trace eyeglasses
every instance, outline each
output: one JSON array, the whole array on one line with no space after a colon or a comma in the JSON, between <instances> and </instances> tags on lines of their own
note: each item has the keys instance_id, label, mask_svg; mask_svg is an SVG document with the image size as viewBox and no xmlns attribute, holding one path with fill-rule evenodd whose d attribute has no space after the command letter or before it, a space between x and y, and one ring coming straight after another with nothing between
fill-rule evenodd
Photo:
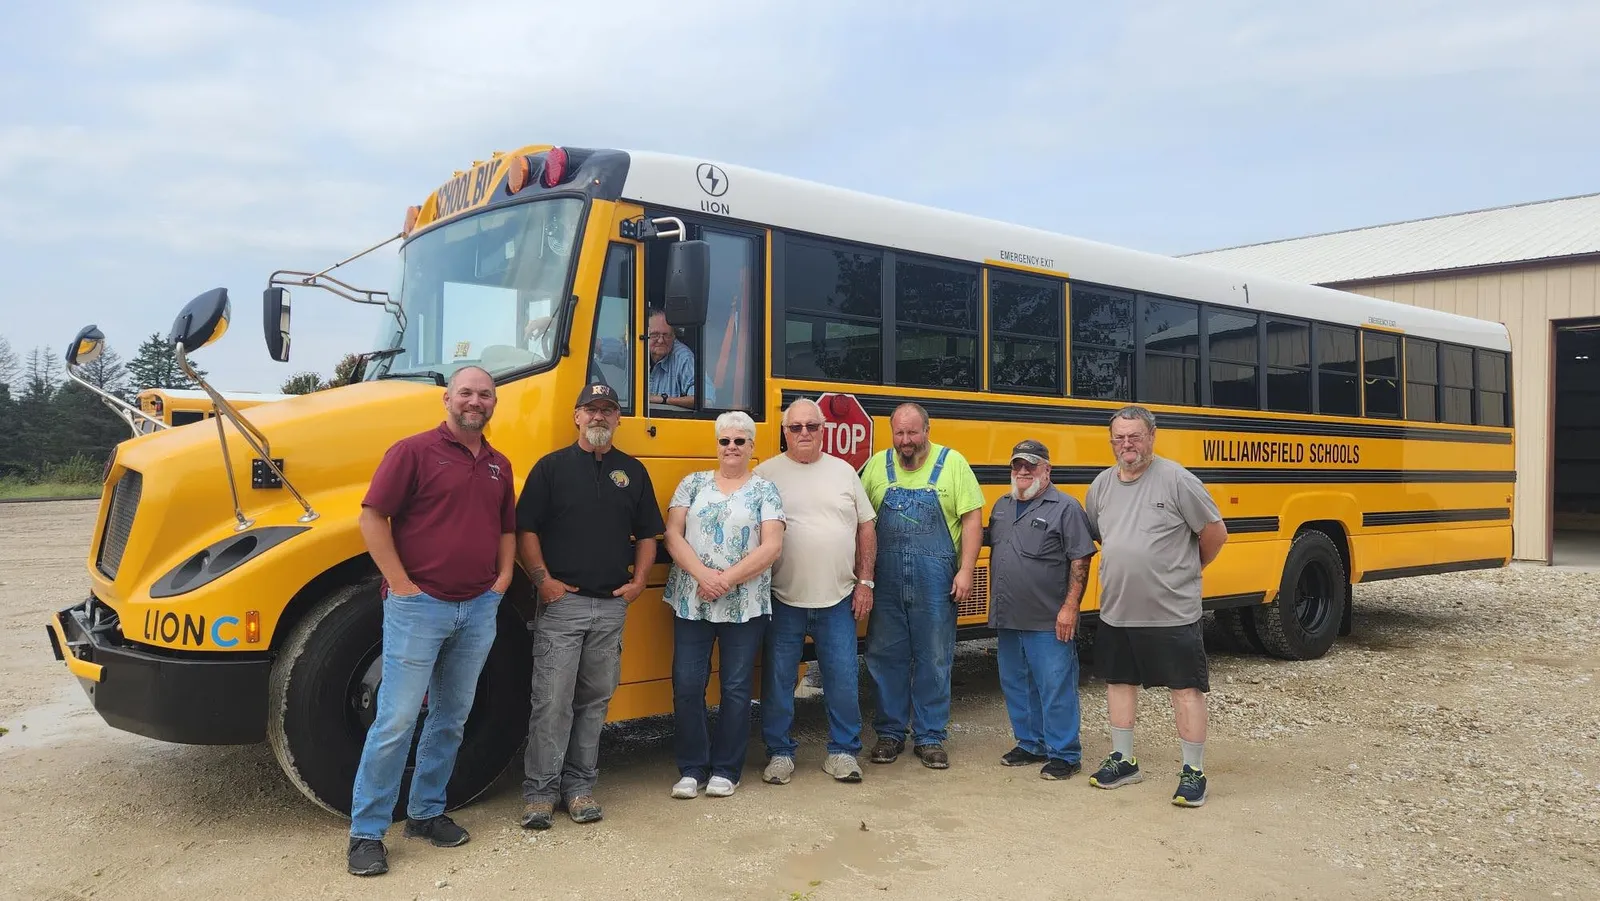
<instances>
[{"instance_id":1,"label":"eyeglasses","mask_svg":"<svg viewBox=\"0 0 1600 901\"><path fill-rule=\"evenodd\" d=\"M1022 460L1015 460L1010 463L1010 468L1013 472L1022 471L1031 471L1036 468L1039 464L1035 464Z\"/></svg>"},{"instance_id":2,"label":"eyeglasses","mask_svg":"<svg viewBox=\"0 0 1600 901\"><path fill-rule=\"evenodd\" d=\"M1145 436L1132 435L1134 436L1114 436L1110 438L1110 443L1114 445L1124 445L1122 444L1132 445L1141 444L1145 440Z\"/></svg>"},{"instance_id":3,"label":"eyeglasses","mask_svg":"<svg viewBox=\"0 0 1600 901\"><path fill-rule=\"evenodd\" d=\"M650 340L663 341L672 339L674 337L672 333L649 332L646 337Z\"/></svg>"},{"instance_id":4,"label":"eyeglasses","mask_svg":"<svg viewBox=\"0 0 1600 901\"><path fill-rule=\"evenodd\" d=\"M799 434L803 431L813 433L820 432L823 427L823 423L815 422L799 423L790 424L785 427L790 434Z\"/></svg>"},{"instance_id":5,"label":"eyeglasses","mask_svg":"<svg viewBox=\"0 0 1600 901\"><path fill-rule=\"evenodd\" d=\"M719 445L726 447L731 443L736 446L742 447L747 443L747 439L743 437L729 438L723 437L718 439Z\"/></svg>"}]
</instances>

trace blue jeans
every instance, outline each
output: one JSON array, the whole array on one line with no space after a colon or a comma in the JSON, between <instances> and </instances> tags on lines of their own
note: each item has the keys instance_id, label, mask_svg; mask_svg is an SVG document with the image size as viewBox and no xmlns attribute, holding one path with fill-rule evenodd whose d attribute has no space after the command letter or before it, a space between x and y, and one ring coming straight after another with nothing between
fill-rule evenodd
<instances>
[{"instance_id":1,"label":"blue jeans","mask_svg":"<svg viewBox=\"0 0 1600 901\"><path fill-rule=\"evenodd\" d=\"M1018 746L1031 753L1076 763L1081 762L1080 711L1078 692L1079 666L1075 642L1061 642L1052 631L998 629L998 666L1002 690Z\"/></svg>"},{"instance_id":2,"label":"blue jeans","mask_svg":"<svg viewBox=\"0 0 1600 901\"><path fill-rule=\"evenodd\" d=\"M748 745L754 674L769 616L759 616L741 624L688 620L675 616L673 674L675 750L680 776L688 776L704 783L711 776L722 776L736 784L740 782ZM713 644L718 648L720 693L718 721L714 732L710 729L706 700Z\"/></svg>"},{"instance_id":3,"label":"blue jeans","mask_svg":"<svg viewBox=\"0 0 1600 901\"><path fill-rule=\"evenodd\" d=\"M353 788L351 837L381 840L392 821L418 715L425 696L429 706L416 751L416 759L406 811L411 819L423 819L444 813L447 787L464 733L464 724L473 705L478 680L496 636L496 618L501 596L491 591L466 602L441 601L424 594L385 598L382 640L382 672L375 719L367 733Z\"/></svg>"},{"instance_id":4,"label":"blue jeans","mask_svg":"<svg viewBox=\"0 0 1600 901\"><path fill-rule=\"evenodd\" d=\"M881 546L877 558L875 600L869 619L866 663L877 698L877 712L872 726L879 737L903 741L912 726L915 746L946 742L951 703L951 671L954 654L957 608L951 593L956 563L954 556L885 552Z\"/></svg>"},{"instance_id":5,"label":"blue jeans","mask_svg":"<svg viewBox=\"0 0 1600 901\"><path fill-rule=\"evenodd\" d=\"M862 745L858 680L857 627L850 595L828 608L796 608L775 600L767 633L767 656L763 674L762 705L762 736L768 756L794 756L798 744L789 735L794 717L794 693L806 635L812 636L823 682L823 698L828 721L827 753L859 755Z\"/></svg>"}]
</instances>

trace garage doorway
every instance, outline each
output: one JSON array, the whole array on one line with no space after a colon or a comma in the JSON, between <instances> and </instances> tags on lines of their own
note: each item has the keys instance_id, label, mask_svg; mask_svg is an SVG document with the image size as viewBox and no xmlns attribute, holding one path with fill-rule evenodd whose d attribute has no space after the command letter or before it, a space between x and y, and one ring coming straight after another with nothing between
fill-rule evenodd
<instances>
[{"instance_id":1,"label":"garage doorway","mask_svg":"<svg viewBox=\"0 0 1600 901\"><path fill-rule=\"evenodd\" d=\"M1555 339L1552 470L1552 535L1551 564L1557 566L1600 567L1600 320L1557 323Z\"/></svg>"}]
</instances>

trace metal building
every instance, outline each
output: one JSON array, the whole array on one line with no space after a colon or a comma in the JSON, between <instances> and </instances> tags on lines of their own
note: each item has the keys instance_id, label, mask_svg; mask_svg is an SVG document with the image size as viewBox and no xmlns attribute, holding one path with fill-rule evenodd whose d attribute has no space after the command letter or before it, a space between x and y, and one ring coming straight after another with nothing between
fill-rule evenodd
<instances>
[{"instance_id":1,"label":"metal building","mask_svg":"<svg viewBox=\"0 0 1600 901\"><path fill-rule=\"evenodd\" d=\"M1513 346L1514 421L1518 432L1514 555L1519 559L1557 563L1600 542L1600 193L1189 254L1186 258L1505 323Z\"/></svg>"}]
</instances>

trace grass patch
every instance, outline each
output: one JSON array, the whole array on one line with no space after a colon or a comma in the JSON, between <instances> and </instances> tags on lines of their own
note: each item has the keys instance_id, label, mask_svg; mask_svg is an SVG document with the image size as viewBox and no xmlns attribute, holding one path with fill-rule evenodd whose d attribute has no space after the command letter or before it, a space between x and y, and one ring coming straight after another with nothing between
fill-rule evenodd
<instances>
[{"instance_id":1,"label":"grass patch","mask_svg":"<svg viewBox=\"0 0 1600 901\"><path fill-rule=\"evenodd\" d=\"M73 497L98 497L101 491L101 485L97 482L64 482L56 481L28 482L12 479L0 479L0 500L15 499Z\"/></svg>"}]
</instances>

